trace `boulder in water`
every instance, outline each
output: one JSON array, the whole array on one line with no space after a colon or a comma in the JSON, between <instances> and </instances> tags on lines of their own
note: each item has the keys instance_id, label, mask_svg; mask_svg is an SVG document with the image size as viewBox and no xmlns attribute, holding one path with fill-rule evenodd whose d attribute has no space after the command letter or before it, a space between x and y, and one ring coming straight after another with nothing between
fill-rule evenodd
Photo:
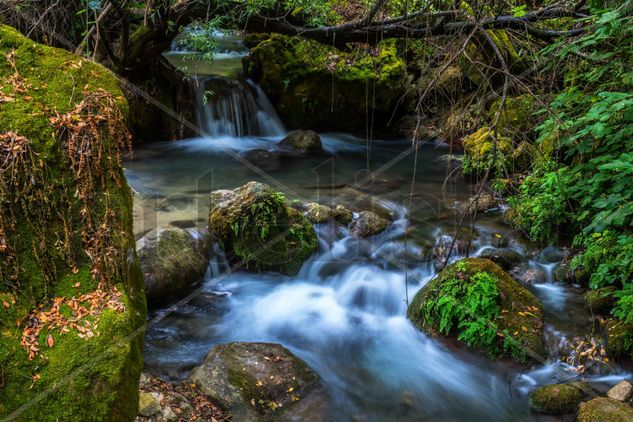
<instances>
[{"instance_id":1,"label":"boulder in water","mask_svg":"<svg viewBox=\"0 0 633 422\"><path fill-rule=\"evenodd\" d=\"M306 205L307 209L306 216L309 221L315 224L320 224L328 222L332 220L334 216L333 211L330 207L316 203L310 203Z\"/></svg>"},{"instance_id":2,"label":"boulder in water","mask_svg":"<svg viewBox=\"0 0 633 422\"><path fill-rule=\"evenodd\" d=\"M296 130L291 132L277 144L279 148L295 153L306 154L321 153L323 150L322 144L320 136L316 132L309 130Z\"/></svg>"},{"instance_id":3,"label":"boulder in water","mask_svg":"<svg viewBox=\"0 0 633 422\"><path fill-rule=\"evenodd\" d=\"M320 384L319 377L302 361L281 345L269 343L230 343L213 347L206 357L202 365L193 369L189 377L189 381L223 407L231 412L235 420L268 420L278 416L280 412L290 408L298 402L303 402L309 395L317 390Z\"/></svg>"},{"instance_id":4,"label":"boulder in water","mask_svg":"<svg viewBox=\"0 0 633 422\"><path fill-rule=\"evenodd\" d=\"M191 229L183 229L168 226L154 229L137 241L137 251L145 278L147 299L150 304L158 304L167 302L171 299L185 293L204 276L211 253L212 242L210 234L206 231L202 232Z\"/></svg>"},{"instance_id":5,"label":"boulder in water","mask_svg":"<svg viewBox=\"0 0 633 422\"><path fill-rule=\"evenodd\" d=\"M333 211L335 219L342 224L347 225L352 221L353 217L353 212L348 209L342 205L337 205L334 209Z\"/></svg>"},{"instance_id":6,"label":"boulder in water","mask_svg":"<svg viewBox=\"0 0 633 422\"><path fill-rule=\"evenodd\" d=\"M211 207L209 217L209 229L221 244L229 259L242 262L247 269L280 271L289 274L297 273L303 262L317 250L317 237L312 225L300 211L290 207L284 195L261 183L251 182L232 191L216 191L211 193Z\"/></svg>"},{"instance_id":7,"label":"boulder in water","mask_svg":"<svg viewBox=\"0 0 633 422\"><path fill-rule=\"evenodd\" d=\"M575 412L582 399L582 392L577 388L568 384L552 384L537 388L530 394L530 404L532 408L541 413L553 415L561 415Z\"/></svg>"},{"instance_id":8,"label":"boulder in water","mask_svg":"<svg viewBox=\"0 0 633 422\"><path fill-rule=\"evenodd\" d=\"M491 194L483 193L470 198L468 201L458 202L456 207L458 212L463 215L464 214L472 214L485 212L497 208L499 204L499 202L495 196Z\"/></svg>"},{"instance_id":9,"label":"boulder in water","mask_svg":"<svg viewBox=\"0 0 633 422\"><path fill-rule=\"evenodd\" d=\"M604 397L599 397L584 403L581 403L577 418L577 422L629 422L633 421L633 407L619 401Z\"/></svg>"},{"instance_id":10,"label":"boulder in water","mask_svg":"<svg viewBox=\"0 0 633 422\"><path fill-rule=\"evenodd\" d=\"M378 234L385 230L389 226L389 221L375 213L370 211L363 211L349 224L349 232L351 236L358 238L364 238Z\"/></svg>"},{"instance_id":11,"label":"boulder in water","mask_svg":"<svg viewBox=\"0 0 633 422\"><path fill-rule=\"evenodd\" d=\"M478 237L478 233L474 228L466 227L458 227L454 229L447 230L447 234L441 234L437 239L432 249L432 253L434 261L435 268L439 270L444 267L448 259L453 256L459 256L474 251L473 241Z\"/></svg>"},{"instance_id":12,"label":"boulder in water","mask_svg":"<svg viewBox=\"0 0 633 422\"><path fill-rule=\"evenodd\" d=\"M520 362L541 360L546 355L542 339L543 325L541 305L535 296L512 279L497 265L491 261L477 258L467 258L456 262L446 268L418 292L408 309L408 316L415 326L432 335L454 337L468 346L485 354L490 357L508 356Z\"/></svg>"},{"instance_id":13,"label":"boulder in water","mask_svg":"<svg viewBox=\"0 0 633 422\"><path fill-rule=\"evenodd\" d=\"M503 269L507 271L511 269L515 266L523 261L523 257L517 252L510 249L504 248L491 248L486 248L479 254L479 258L488 259L494 262L498 265Z\"/></svg>"}]
</instances>

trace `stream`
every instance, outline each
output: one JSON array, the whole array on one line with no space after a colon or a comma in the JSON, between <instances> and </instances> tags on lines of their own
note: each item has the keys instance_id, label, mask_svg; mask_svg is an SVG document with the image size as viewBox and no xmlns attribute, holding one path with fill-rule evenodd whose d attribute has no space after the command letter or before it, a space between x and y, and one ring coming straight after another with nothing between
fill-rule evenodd
<instances>
[{"instance_id":1,"label":"stream","mask_svg":"<svg viewBox=\"0 0 633 422\"><path fill-rule=\"evenodd\" d=\"M406 317L407 301L436 274L431 251L442 236L450 236L460 221L455 202L466 200L475 193L446 154L451 153L445 145L429 142L415 150L408 141L368 141L344 134L322 134L325 156L284 157L256 166L245 160L250 150L271 150L287 131L264 94L253 82L225 78L246 53L232 37L213 63L197 74L198 125L208 136L186 140L140 145L126 161L126 176L135 193L135 232L138 237L155 227L170 224L185 228L206 227L211 190L236 188L251 180L266 183L293 199L377 210L390 216L394 223L383 233L367 239L352 239L344 228L328 224L316 225L320 250L292 277L274 273L231 272L218 245L197 293L177 307L153 310L146 338L145 371L170 381L185 380L193 367L199 365L213 345L235 341L280 343L306 362L323 378L328 396L307 420L416 421L420 420L465 421L554 420L530 412L527 395L536 386L573 379L579 374L558 359L556 345L563 339L591 333L591 317L583 308L582 289L554 281L553 272L562 256L557 248L538 249L505 223L500 209L480 215L475 222L474 257L486 247L504 246L523 255L526 268L537 270L541 277L527 287L540 299L544 307L549 361L527 369L505 361L493 361L435 340L414 328ZM601 392L631 374L614 366L610 370L581 377ZM169 60L186 61L181 51L172 51ZM202 100L211 86L214 94L212 99Z\"/></svg>"}]
</instances>

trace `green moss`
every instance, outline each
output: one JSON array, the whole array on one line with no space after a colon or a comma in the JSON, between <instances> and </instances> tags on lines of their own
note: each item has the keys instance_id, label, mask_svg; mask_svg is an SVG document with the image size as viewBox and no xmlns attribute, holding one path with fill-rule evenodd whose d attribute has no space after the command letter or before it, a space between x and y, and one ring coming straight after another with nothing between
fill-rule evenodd
<instances>
[{"instance_id":1,"label":"green moss","mask_svg":"<svg viewBox=\"0 0 633 422\"><path fill-rule=\"evenodd\" d=\"M314 41L280 35L273 35L258 44L244 61L244 66L248 76L258 81L276 106L281 116L291 127L298 128L351 130L356 127L364 127L367 106L388 114L405 90L406 66L399 50L397 41L389 39L381 42L375 52L369 52L363 49L341 51ZM377 124L382 114L376 113Z\"/></svg>"},{"instance_id":2,"label":"green moss","mask_svg":"<svg viewBox=\"0 0 633 422\"><path fill-rule=\"evenodd\" d=\"M533 130L536 125L536 121L533 115L538 109L535 96L528 94L524 94L519 96L506 98L503 109L501 112L498 124L498 128L499 132L507 136L524 136ZM492 105L488 113L490 121L494 121L501 105L501 99L497 99Z\"/></svg>"},{"instance_id":3,"label":"green moss","mask_svg":"<svg viewBox=\"0 0 633 422\"><path fill-rule=\"evenodd\" d=\"M503 136L495 135L489 127L483 127L463 140L462 144L464 148L465 155L463 165L465 174L482 174L489 170L493 172L502 170L508 161L506 157L511 153L512 146L512 142L510 138Z\"/></svg>"},{"instance_id":4,"label":"green moss","mask_svg":"<svg viewBox=\"0 0 633 422\"><path fill-rule=\"evenodd\" d=\"M598 397L588 402L580 404L580 409L577 418L577 422L629 422L633 420L633 408L627 404L605 397Z\"/></svg>"},{"instance_id":5,"label":"green moss","mask_svg":"<svg viewBox=\"0 0 633 422\"><path fill-rule=\"evenodd\" d=\"M495 357L507 355L518 361L537 360L544 356L544 348L541 337L541 332L543 327L541 306L536 298L512 279L498 266L487 259L467 258L450 265L418 292L408 309L408 316L417 327L433 335L452 336L491 357Z\"/></svg>"},{"instance_id":6,"label":"green moss","mask_svg":"<svg viewBox=\"0 0 633 422\"><path fill-rule=\"evenodd\" d=\"M628 324L623 321L615 319L609 319L606 323L606 346L609 356L615 359L619 359L628 356L633 357L633 324Z\"/></svg>"},{"instance_id":7,"label":"green moss","mask_svg":"<svg viewBox=\"0 0 633 422\"><path fill-rule=\"evenodd\" d=\"M11 216L14 224L5 227L7 240L17 264L0 265L0 293L10 307L0 306L0 365L3 369L3 386L0 390L0 418L16 413L21 420L79 420L89 415L95 420L131 420L136 416L138 378L142 365L143 333L131 336L144 322L146 312L142 277L135 254L132 232L132 198L121 169L113 158L118 149L117 141L106 136L101 140L104 153L102 168L109 173L104 178L96 174L88 205L92 214L102 216L106 209L117 210L112 220L117 229L111 238L113 253L121 258L111 270L110 280L122 292L127 311L120 313L109 311L91 317L99 334L91 339L80 339L75 332L62 333L56 328L50 332L55 340L53 349L46 345L47 332L40 333L40 353L31 362L19 343L26 318L35 308L49 309L53 297L71 297L92 292L97 284L90 274L90 260L84 250L82 231L86 226L81 214L83 205L77 197L76 178L63 143L57 140L49 118L70 112L88 93L105 90L116 99L116 105L126 116L127 106L117 78L108 70L65 51L40 45L26 38L13 29L0 24L0 91L12 100L0 104L0 133L15 132L27 138L35 159L26 163L27 174L3 175L5 184L25 187L25 194L15 198L11 192L0 195L3 217ZM62 306L61 313L67 315L71 310ZM13 279L11 268L17 271Z\"/></svg>"},{"instance_id":8,"label":"green moss","mask_svg":"<svg viewBox=\"0 0 633 422\"><path fill-rule=\"evenodd\" d=\"M235 198L210 209L209 226L212 232L221 243L225 250L241 261L247 268L257 270L274 270L286 273L297 273L302 263L317 249L317 238L313 227L302 213L289 206L283 194L276 192L266 185L252 182L235 190Z\"/></svg>"},{"instance_id":9,"label":"green moss","mask_svg":"<svg viewBox=\"0 0 633 422\"><path fill-rule=\"evenodd\" d=\"M530 396L530 405L539 412L554 415L560 415L575 412L582 398L581 390L573 386L565 384L553 384L541 387L532 392Z\"/></svg>"}]
</instances>

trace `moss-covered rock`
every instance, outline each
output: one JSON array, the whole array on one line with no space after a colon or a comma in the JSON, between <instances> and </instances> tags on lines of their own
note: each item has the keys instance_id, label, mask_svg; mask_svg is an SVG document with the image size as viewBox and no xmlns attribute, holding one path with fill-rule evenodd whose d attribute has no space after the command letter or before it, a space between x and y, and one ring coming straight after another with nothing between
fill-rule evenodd
<instances>
[{"instance_id":1,"label":"moss-covered rock","mask_svg":"<svg viewBox=\"0 0 633 422\"><path fill-rule=\"evenodd\" d=\"M539 412L554 415L560 415L575 412L582 399L581 391L576 387L566 384L553 384L540 387L533 391L530 396L530 404L532 408Z\"/></svg>"},{"instance_id":2,"label":"moss-covered rock","mask_svg":"<svg viewBox=\"0 0 633 422\"><path fill-rule=\"evenodd\" d=\"M619 290L614 286L609 286L595 290L587 292L584 297L585 307L590 311L596 313L609 313L613 306L617 300L615 293Z\"/></svg>"},{"instance_id":3,"label":"moss-covered rock","mask_svg":"<svg viewBox=\"0 0 633 422\"><path fill-rule=\"evenodd\" d=\"M536 97L528 94L524 94L514 97L509 97L505 99L504 106L499 116L498 128L499 132L507 136L514 137L524 137L538 124L532 115L539 110L536 102ZM488 113L490 121L494 121L499 111L501 103L501 99L497 99L492 105Z\"/></svg>"},{"instance_id":4,"label":"moss-covered rock","mask_svg":"<svg viewBox=\"0 0 633 422\"><path fill-rule=\"evenodd\" d=\"M352 237L363 238L378 234L384 231L389 226L389 221L375 213L370 211L361 211L358 215L349 225L349 232Z\"/></svg>"},{"instance_id":5,"label":"moss-covered rock","mask_svg":"<svg viewBox=\"0 0 633 422\"><path fill-rule=\"evenodd\" d=\"M120 163L121 151L129 141L126 128L127 105L116 77L104 68L65 51L39 45L10 28L0 25L0 162L12 166L13 171L2 171L0 179L0 293L4 307L0 307L0 365L3 375L3 385L0 389L0 418L14 417L20 420L54 421L59 420L133 420L137 413L139 375L142 367L143 325L146 313L142 274L137 260L132 232L132 199Z\"/></svg>"},{"instance_id":6,"label":"moss-covered rock","mask_svg":"<svg viewBox=\"0 0 633 422\"><path fill-rule=\"evenodd\" d=\"M284 195L261 183L250 182L245 185L232 191L216 191L211 194L211 207L209 217L209 229L220 242L231 259L241 261L246 268L256 270L273 270L292 274L298 271L302 263L317 250L317 237L312 225L301 212L289 206Z\"/></svg>"},{"instance_id":7,"label":"moss-covered rock","mask_svg":"<svg viewBox=\"0 0 633 422\"><path fill-rule=\"evenodd\" d=\"M137 251L145 279L146 287L146 296L149 303L156 304L164 303L180 295L186 294L188 290L204 276L211 253L212 241L208 232L200 232L193 229L186 230L175 227L163 227L152 230L137 241Z\"/></svg>"},{"instance_id":8,"label":"moss-covered rock","mask_svg":"<svg viewBox=\"0 0 633 422\"><path fill-rule=\"evenodd\" d=\"M306 216L310 222L316 224L320 224L325 223L331 221L334 217L333 211L330 207L316 203L308 203L307 206Z\"/></svg>"},{"instance_id":9,"label":"moss-covered rock","mask_svg":"<svg viewBox=\"0 0 633 422\"><path fill-rule=\"evenodd\" d=\"M343 205L338 205L334 208L333 212L335 219L342 224L348 225L351 222L353 218L353 213Z\"/></svg>"},{"instance_id":10,"label":"moss-covered rock","mask_svg":"<svg viewBox=\"0 0 633 422\"><path fill-rule=\"evenodd\" d=\"M309 128L320 131L337 130L364 132L366 125L367 108L374 118L374 129L378 130L387 125L400 98L406 90L405 63L399 54L396 40L387 40L380 42L375 52L361 51L344 52L314 41L280 35L273 35L258 44L244 60L244 69L247 76L260 83L286 124L293 128Z\"/></svg>"},{"instance_id":11,"label":"moss-covered rock","mask_svg":"<svg viewBox=\"0 0 633 422\"><path fill-rule=\"evenodd\" d=\"M503 169L503 167L508 161L508 157L512 151L512 140L506 136L502 136L494 132L488 127L482 127L474 133L465 137L462 143L465 155L464 162L464 172L467 174L482 174L489 170L493 172Z\"/></svg>"},{"instance_id":12,"label":"moss-covered rock","mask_svg":"<svg viewBox=\"0 0 633 422\"><path fill-rule=\"evenodd\" d=\"M274 416L294 405L299 401L303 402L319 386L319 377L309 367L281 345L268 343L231 343L213 347L202 365L193 369L189 378L199 389L232 413L235 420L273 420Z\"/></svg>"},{"instance_id":13,"label":"moss-covered rock","mask_svg":"<svg viewBox=\"0 0 633 422\"><path fill-rule=\"evenodd\" d=\"M545 352L542 340L543 323L541 306L536 297L513 280L498 266L489 260L474 258L466 258L450 265L418 292L408 309L408 316L415 326L434 336L445 336L454 337L458 340L490 357L509 356L518 361L539 360L543 358Z\"/></svg>"},{"instance_id":14,"label":"moss-covered rock","mask_svg":"<svg viewBox=\"0 0 633 422\"><path fill-rule=\"evenodd\" d=\"M626 404L609 398L599 397L584 403L581 403L577 418L577 422L628 422L633 421L633 408Z\"/></svg>"}]
</instances>

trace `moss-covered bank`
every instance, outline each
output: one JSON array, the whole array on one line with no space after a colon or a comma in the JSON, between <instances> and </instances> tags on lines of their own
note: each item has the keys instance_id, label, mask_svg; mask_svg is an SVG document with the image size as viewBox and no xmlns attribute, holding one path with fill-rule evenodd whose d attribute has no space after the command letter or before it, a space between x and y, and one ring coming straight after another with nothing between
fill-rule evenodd
<instances>
[{"instance_id":1,"label":"moss-covered bank","mask_svg":"<svg viewBox=\"0 0 633 422\"><path fill-rule=\"evenodd\" d=\"M372 51L345 52L312 41L275 34L262 41L260 36L258 44L244 61L246 75L258 82L273 102L284 122L292 128L311 129L319 131L340 130L365 132L369 120L376 131L384 129L393 115L398 101L404 93L407 85L405 62L400 55L396 40L384 40Z\"/></svg>"},{"instance_id":2,"label":"moss-covered bank","mask_svg":"<svg viewBox=\"0 0 633 422\"><path fill-rule=\"evenodd\" d=\"M450 336L491 357L497 357L507 355L520 362L539 360L544 357L542 308L536 297L513 280L497 264L485 259L467 258L450 265L418 292L408 309L408 316L414 325L432 335Z\"/></svg>"},{"instance_id":3,"label":"moss-covered bank","mask_svg":"<svg viewBox=\"0 0 633 422\"><path fill-rule=\"evenodd\" d=\"M125 120L127 105L115 76L105 69L65 51L36 44L9 27L0 26L0 206L2 210L0 228L0 364L2 374L0 386L0 417L14 416L21 420L133 420L138 404L138 379L142 365L143 324L146 312L142 277L135 252L132 231L132 199L120 165L120 153L129 141Z\"/></svg>"}]
</instances>

